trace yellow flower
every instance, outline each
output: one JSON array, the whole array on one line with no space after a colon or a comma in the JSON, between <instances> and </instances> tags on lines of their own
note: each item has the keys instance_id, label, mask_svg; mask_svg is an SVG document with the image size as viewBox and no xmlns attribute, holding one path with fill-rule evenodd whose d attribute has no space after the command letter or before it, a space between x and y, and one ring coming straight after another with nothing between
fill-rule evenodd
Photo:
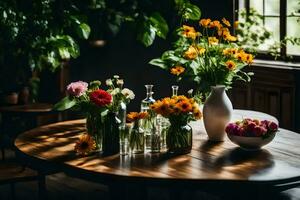
<instances>
[{"instance_id":1,"label":"yellow flower","mask_svg":"<svg viewBox=\"0 0 300 200\"><path fill-rule=\"evenodd\" d=\"M244 57L245 60L244 61L249 64L252 64L253 62L253 55L251 54L246 54Z\"/></svg>"},{"instance_id":2,"label":"yellow flower","mask_svg":"<svg viewBox=\"0 0 300 200\"><path fill-rule=\"evenodd\" d=\"M211 19L202 19L199 21L199 25L204 27L207 28L211 21Z\"/></svg>"},{"instance_id":3,"label":"yellow flower","mask_svg":"<svg viewBox=\"0 0 300 200\"><path fill-rule=\"evenodd\" d=\"M193 112L193 114L196 120L198 120L202 118L202 114L200 110L198 109L194 109Z\"/></svg>"},{"instance_id":4,"label":"yellow flower","mask_svg":"<svg viewBox=\"0 0 300 200\"><path fill-rule=\"evenodd\" d=\"M227 48L223 50L223 55L228 56L233 56L238 53L238 49L234 48Z\"/></svg>"},{"instance_id":5,"label":"yellow flower","mask_svg":"<svg viewBox=\"0 0 300 200\"><path fill-rule=\"evenodd\" d=\"M226 26L231 27L231 25L229 21L227 20L225 19L227 18L223 18L222 21Z\"/></svg>"},{"instance_id":6,"label":"yellow flower","mask_svg":"<svg viewBox=\"0 0 300 200\"><path fill-rule=\"evenodd\" d=\"M218 45L219 41L216 37L208 37L208 41L210 45Z\"/></svg>"},{"instance_id":7,"label":"yellow flower","mask_svg":"<svg viewBox=\"0 0 300 200\"><path fill-rule=\"evenodd\" d=\"M210 21L209 28L217 28L218 30L222 28L222 24L219 22L221 21L215 20L211 22Z\"/></svg>"},{"instance_id":8,"label":"yellow flower","mask_svg":"<svg viewBox=\"0 0 300 200\"><path fill-rule=\"evenodd\" d=\"M186 38L190 38L194 40L195 40L197 36L200 36L200 33L195 31L194 27L186 26L188 25L183 25L182 30L183 30L182 32L183 36L188 37Z\"/></svg>"},{"instance_id":9,"label":"yellow flower","mask_svg":"<svg viewBox=\"0 0 300 200\"><path fill-rule=\"evenodd\" d=\"M229 71L233 71L236 67L236 65L234 61L230 60L229 59L226 63L226 66Z\"/></svg>"},{"instance_id":10,"label":"yellow flower","mask_svg":"<svg viewBox=\"0 0 300 200\"><path fill-rule=\"evenodd\" d=\"M93 138L88 134L82 134L79 139L76 143L74 148L77 153L81 155L87 155L94 150L95 150L96 146L96 144Z\"/></svg>"},{"instance_id":11,"label":"yellow flower","mask_svg":"<svg viewBox=\"0 0 300 200\"><path fill-rule=\"evenodd\" d=\"M199 55L203 55L205 53L206 49L200 46L197 46L198 51Z\"/></svg>"},{"instance_id":12,"label":"yellow flower","mask_svg":"<svg viewBox=\"0 0 300 200\"><path fill-rule=\"evenodd\" d=\"M181 66L176 66L170 69L170 71L171 74L178 76L184 72L185 70L185 68Z\"/></svg>"},{"instance_id":13,"label":"yellow flower","mask_svg":"<svg viewBox=\"0 0 300 200\"><path fill-rule=\"evenodd\" d=\"M233 36L228 32L225 34L223 34L223 38L228 41L233 42L237 40L238 39L234 36Z\"/></svg>"},{"instance_id":14,"label":"yellow flower","mask_svg":"<svg viewBox=\"0 0 300 200\"><path fill-rule=\"evenodd\" d=\"M235 29L238 28L239 22L240 21L235 21L234 23L234 27Z\"/></svg>"},{"instance_id":15,"label":"yellow flower","mask_svg":"<svg viewBox=\"0 0 300 200\"><path fill-rule=\"evenodd\" d=\"M198 55L198 51L197 50L194 46L190 46L186 52L184 52L184 57L187 59L191 60L195 59Z\"/></svg>"}]
</instances>

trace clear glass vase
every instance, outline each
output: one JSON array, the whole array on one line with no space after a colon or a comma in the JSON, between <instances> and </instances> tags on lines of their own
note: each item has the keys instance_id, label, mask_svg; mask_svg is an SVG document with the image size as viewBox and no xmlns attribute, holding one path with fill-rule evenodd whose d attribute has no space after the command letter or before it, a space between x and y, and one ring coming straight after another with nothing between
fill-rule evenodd
<instances>
[{"instance_id":1,"label":"clear glass vase","mask_svg":"<svg viewBox=\"0 0 300 200\"><path fill-rule=\"evenodd\" d=\"M102 151L102 143L103 135L102 126L101 117L99 113L89 113L87 116L86 121L86 125L87 133L92 136L95 141L96 145L96 151Z\"/></svg>"},{"instance_id":2,"label":"clear glass vase","mask_svg":"<svg viewBox=\"0 0 300 200\"><path fill-rule=\"evenodd\" d=\"M134 123L130 133L129 145L130 145L131 152L135 154L140 153L144 153L145 143L144 130L139 126L140 122L139 120L135 122Z\"/></svg>"},{"instance_id":3,"label":"clear glass vase","mask_svg":"<svg viewBox=\"0 0 300 200\"><path fill-rule=\"evenodd\" d=\"M170 126L167 131L166 136L167 148L169 153L178 154L186 154L191 152L192 146L192 128L187 123L184 123L176 121L169 121L171 122Z\"/></svg>"},{"instance_id":4,"label":"clear glass vase","mask_svg":"<svg viewBox=\"0 0 300 200\"><path fill-rule=\"evenodd\" d=\"M120 105L119 110L117 115L119 120L120 120L119 128L119 132L120 142L119 141L120 147L120 155L127 155L129 153L128 138L128 129L126 129L126 117L127 107L125 103L123 102L121 102Z\"/></svg>"}]
</instances>

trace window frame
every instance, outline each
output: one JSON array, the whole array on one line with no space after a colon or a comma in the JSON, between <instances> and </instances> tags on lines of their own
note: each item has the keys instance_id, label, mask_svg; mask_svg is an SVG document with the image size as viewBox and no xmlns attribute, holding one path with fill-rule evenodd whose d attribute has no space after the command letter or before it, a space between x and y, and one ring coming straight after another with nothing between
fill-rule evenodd
<instances>
[{"instance_id":1,"label":"window frame","mask_svg":"<svg viewBox=\"0 0 300 200\"><path fill-rule=\"evenodd\" d=\"M287 1L289 0L279 0L280 5L279 16L279 22L280 26L279 28L280 32L279 34L279 38L281 41L286 37L287 33L287 18L290 16L287 16ZM286 42L280 49L280 56L276 60L285 61L300 62L300 55L288 55L287 53ZM256 57L260 59L265 59L269 60L273 59L274 61L274 56L272 56L263 51L259 51L257 56ZM241 0L233 0L234 2L234 11L235 9L234 16L234 21L238 20L238 18L239 2ZM245 5L246 13L248 13L250 9L250 1L252 0L244 0ZM263 7L265 7L265 0L261 0L263 1ZM264 15L262 16L273 17L270 15ZM292 59L288 58L288 56L292 56ZM266 18L264 17L263 21Z\"/></svg>"}]
</instances>

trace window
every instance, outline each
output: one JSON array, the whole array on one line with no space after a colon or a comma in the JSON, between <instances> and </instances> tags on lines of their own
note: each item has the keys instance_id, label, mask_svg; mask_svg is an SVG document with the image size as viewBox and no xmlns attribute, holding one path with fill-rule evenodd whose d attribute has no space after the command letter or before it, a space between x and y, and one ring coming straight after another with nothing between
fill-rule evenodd
<instances>
[{"instance_id":1,"label":"window","mask_svg":"<svg viewBox=\"0 0 300 200\"><path fill-rule=\"evenodd\" d=\"M258 11L259 14L263 16L263 23L266 28L273 33L273 37L264 44L262 44L259 48L262 52L267 50L267 47L275 42L283 41L287 37L295 37L300 38L300 17L299 13L300 7L300 0L236 0L236 5L238 5L238 9L246 8L246 10L250 10L251 7ZM280 55L284 58L291 55L291 56L295 57L295 60L299 60L300 56L300 45L293 45L289 42L284 42L280 49Z\"/></svg>"}]
</instances>

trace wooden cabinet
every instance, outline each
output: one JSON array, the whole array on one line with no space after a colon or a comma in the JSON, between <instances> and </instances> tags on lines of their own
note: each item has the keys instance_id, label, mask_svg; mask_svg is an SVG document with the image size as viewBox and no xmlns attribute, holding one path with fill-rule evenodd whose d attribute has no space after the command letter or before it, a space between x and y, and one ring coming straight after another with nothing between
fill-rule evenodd
<instances>
[{"instance_id":1,"label":"wooden cabinet","mask_svg":"<svg viewBox=\"0 0 300 200\"><path fill-rule=\"evenodd\" d=\"M278 118L281 127L293 130L295 130L295 111L296 97L295 93L296 89L295 75L294 70L286 68L274 68L263 66L255 65L248 69L255 73L250 83L236 82L230 92L230 95L234 108L239 109L249 109L264 112L272 115Z\"/></svg>"}]
</instances>

